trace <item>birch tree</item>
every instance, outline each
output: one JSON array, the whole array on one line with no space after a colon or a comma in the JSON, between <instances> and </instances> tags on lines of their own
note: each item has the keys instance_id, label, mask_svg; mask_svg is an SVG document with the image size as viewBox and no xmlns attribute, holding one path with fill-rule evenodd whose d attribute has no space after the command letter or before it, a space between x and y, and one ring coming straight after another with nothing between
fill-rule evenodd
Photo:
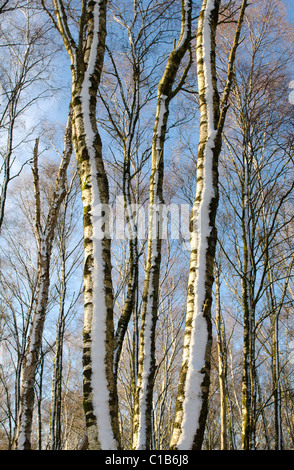
<instances>
[{"instance_id":1,"label":"birch tree","mask_svg":"<svg viewBox=\"0 0 294 470\"><path fill-rule=\"evenodd\" d=\"M273 344L273 382L276 423L276 429L279 429L278 420L279 408L277 396L279 389L277 369L278 363L277 316L280 303L273 294L274 287L283 282L278 279L278 267L286 252L277 247L283 244L281 237L281 229L291 221L291 216L287 219L282 216L284 206L291 197L293 186L289 182L288 175L292 173L291 149L291 141L284 140L287 132L284 126L288 127L290 107L286 102L285 92L287 63L289 59L286 42L290 39L287 24L279 34L276 25L283 23L284 19L277 2L260 2L246 18L245 34L249 36L247 52L249 56L243 54L236 65L236 79L232 96L233 123L229 123L227 136L240 134L238 140L238 148L236 138L229 143L230 164L238 173L238 197L228 194L227 182L223 188L223 194L234 212L235 238L234 242L238 248L237 262L234 269L241 281L242 287L242 305L244 326L243 353L242 420L242 449L253 449L256 445L256 429L258 417L262 416L264 423L266 419L261 402L267 401L269 397L258 400L259 388L259 371L257 350L261 331L269 313L275 326L272 330ZM284 41L283 53L273 60L272 55ZM239 237L239 221L242 227L242 242L236 242ZM277 148L274 137L278 132L281 138ZM287 269L284 273L287 285L290 274ZM263 296L267 298L267 307L262 306ZM278 33L278 45L272 50ZM226 250L227 259L231 258ZM265 308L266 314L260 313ZM247 67L243 66L246 59ZM289 262L290 267L292 262L290 257ZM276 258L276 249L279 254Z\"/></svg>"},{"instance_id":2,"label":"birch tree","mask_svg":"<svg viewBox=\"0 0 294 470\"><path fill-rule=\"evenodd\" d=\"M163 203L163 196L162 192L164 168L164 146L166 135L169 106L172 99L178 93L186 78L191 62L187 67L178 83L176 83L177 76L182 60L190 46L191 34L192 1L182 0L181 34L177 44L169 56L165 70L158 86L156 118L153 132L151 172L149 192L149 198L150 208L148 226L147 258L146 263L140 337L137 389L134 413L134 449L151 449L152 421L152 402L155 366L155 331L158 312L158 299L160 276L161 250L161 222L160 207Z\"/></svg>"},{"instance_id":3,"label":"birch tree","mask_svg":"<svg viewBox=\"0 0 294 470\"><path fill-rule=\"evenodd\" d=\"M81 290L76 288L69 301L69 291L71 278L75 276L77 270L82 264L82 258L83 252L81 244L82 239L74 239L74 235L78 233L79 219L76 215L77 209L77 201L80 196L78 189L78 185L77 176L75 171L70 182L67 186L66 191L66 196L60 212L60 216L56 228L56 242L58 250L54 261L58 275L56 286L59 302L59 309L56 330L55 353L53 362L52 381L52 393L49 424L49 450L61 450L63 446L64 435L63 426L64 394L65 396L64 385L66 372L64 370L64 350L67 348L65 342L68 328L66 327L78 310L78 303L81 297Z\"/></svg>"},{"instance_id":4,"label":"birch tree","mask_svg":"<svg viewBox=\"0 0 294 470\"><path fill-rule=\"evenodd\" d=\"M76 42L70 28L66 7L62 0L53 0L54 15L44 0L42 3L62 38L70 59L72 76L73 139L84 211L84 249L85 255L84 278L84 298L85 318L83 334L84 342L83 368L84 386L84 407L86 418L89 449L116 449L119 445L117 395L113 375L114 330L113 319L113 293L111 271L110 237L108 231L108 222L102 219L108 215L109 190L102 155L102 144L96 121L96 112L97 94L104 62L106 31L106 13L107 1L82 1Z\"/></svg>"},{"instance_id":5,"label":"birch tree","mask_svg":"<svg viewBox=\"0 0 294 470\"><path fill-rule=\"evenodd\" d=\"M105 118L101 113L98 117L98 122L107 132L113 143L111 147L112 159L108 161L110 175L115 181L115 193L118 187L122 192L124 211L124 217L127 229L128 249L126 264L128 269L127 278L127 290L123 304L122 312L119 316L115 333L114 358L114 375L116 381L121 353L125 336L132 313L133 313L138 292L139 264L138 216L132 208L133 204L140 205L140 179L144 166L149 158L150 151L149 126L141 126L141 120L145 110L153 97L152 88L149 83L151 77L156 69L155 65L147 76L146 63L150 58L150 50L159 40L158 24L162 15L161 11L155 16L159 6L150 4L147 10L142 1L135 1L133 5L133 12L124 10L124 5L112 5L112 12L115 25L118 29L119 37L127 37L126 45L122 40L123 47L113 50L108 46L107 53L108 61L105 66L104 79L99 91L99 97L102 102L106 112ZM114 147L118 145L118 151L114 153ZM148 30L149 37L145 38ZM114 167L116 172L110 171ZM125 272L121 277L125 277ZM111 99L106 98L110 95Z\"/></svg>"},{"instance_id":6,"label":"birch tree","mask_svg":"<svg viewBox=\"0 0 294 470\"><path fill-rule=\"evenodd\" d=\"M19 406L21 371L26 348L30 321L34 308L34 299L36 294L37 284L37 280L35 250L32 250L35 240L33 236L29 236L31 226L28 222L27 217L23 218L21 213L17 221L13 226L5 227L1 245L1 274L0 278L1 292L1 314L5 335L1 342L1 348L2 356L9 356L9 374L6 380L5 368L2 369L1 379L6 383L12 375L13 377L13 385L10 391L10 396L12 403L10 406L12 413L10 418L13 429L11 432L10 447L13 445L14 429L17 421ZM17 243L18 237L22 230L27 234L22 243Z\"/></svg>"},{"instance_id":7,"label":"birch tree","mask_svg":"<svg viewBox=\"0 0 294 470\"><path fill-rule=\"evenodd\" d=\"M227 394L227 354L226 345L225 328L221 310L220 289L220 282L219 267L217 263L215 263L215 278L216 316L215 320L216 326L216 337L218 353L218 369L220 392L220 404L221 412L220 410L221 428L221 450L228 450L227 429L227 409L228 411L227 403L228 399Z\"/></svg>"},{"instance_id":8,"label":"birch tree","mask_svg":"<svg viewBox=\"0 0 294 470\"><path fill-rule=\"evenodd\" d=\"M47 39L49 27L47 22L41 25L33 20L34 14L31 6L26 2L13 2L9 1L2 4L0 12L1 18L1 52L2 50L0 73L0 93L1 97L0 114L0 128L1 148L0 153L1 157L0 170L1 181L0 186L0 233L3 223L6 204L9 193L9 187L13 180L20 175L25 165L29 162L30 158L24 159L19 152L19 148L25 149L24 144L30 140L31 129L19 131L26 112L33 108L36 103L48 95L47 90L44 86L50 65L55 50L51 47L45 51L41 40L43 36ZM43 84L40 90L41 81Z\"/></svg>"},{"instance_id":9,"label":"birch tree","mask_svg":"<svg viewBox=\"0 0 294 470\"><path fill-rule=\"evenodd\" d=\"M200 449L202 444L207 414L210 370L210 358L212 337L211 328L211 310L214 256L217 236L215 223L218 201L218 159L221 149L222 135L227 109L229 95L232 83L234 63L247 2L243 1L241 6L235 35L229 56L227 78L221 99L220 100L217 84L215 56L216 38L220 1L204 0L202 6L198 22L197 35L197 69L200 112L200 129L197 162L197 180L196 197L192 211L191 224L191 253L187 300L187 310L183 360L180 377L173 437L171 441L171 449Z\"/></svg>"},{"instance_id":10,"label":"birch tree","mask_svg":"<svg viewBox=\"0 0 294 470\"><path fill-rule=\"evenodd\" d=\"M42 214L38 159L39 157L39 140L37 137L34 149L33 162L33 176L35 199L35 230L38 247L38 276L36 297L33 314L31 319L25 355L22 366L22 371L20 393L20 399L17 424L16 426L14 448L20 450L27 450L31 449L31 441L32 425L34 402L34 393L36 373L42 342L42 337L46 316L47 307L50 282L50 265L55 229L59 210L66 193L65 185L68 166L72 152L72 129L71 122L72 116L70 108L68 122L64 138L65 146L63 157L61 160L55 186L46 221L44 226L42 226Z\"/></svg>"}]
</instances>

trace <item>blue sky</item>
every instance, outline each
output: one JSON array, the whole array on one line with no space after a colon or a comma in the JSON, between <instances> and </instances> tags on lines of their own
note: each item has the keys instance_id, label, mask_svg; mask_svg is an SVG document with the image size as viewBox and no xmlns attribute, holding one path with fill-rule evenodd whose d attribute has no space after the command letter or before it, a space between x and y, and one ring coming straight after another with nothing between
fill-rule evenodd
<instances>
[{"instance_id":1,"label":"blue sky","mask_svg":"<svg viewBox=\"0 0 294 470\"><path fill-rule=\"evenodd\" d=\"M294 23L294 0L284 0L285 5L286 4L288 11L288 17L290 22ZM294 70L294 65L293 68ZM294 79L294 76L293 77Z\"/></svg>"},{"instance_id":2,"label":"blue sky","mask_svg":"<svg viewBox=\"0 0 294 470\"><path fill-rule=\"evenodd\" d=\"M284 0L285 3L288 9L289 15L289 19L290 21L294 21L294 0Z\"/></svg>"}]
</instances>

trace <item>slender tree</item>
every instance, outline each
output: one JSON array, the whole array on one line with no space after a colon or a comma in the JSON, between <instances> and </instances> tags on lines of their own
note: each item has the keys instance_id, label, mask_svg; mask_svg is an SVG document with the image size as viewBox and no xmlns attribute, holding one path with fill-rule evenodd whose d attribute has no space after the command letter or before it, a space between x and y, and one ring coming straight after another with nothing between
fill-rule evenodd
<instances>
[{"instance_id":1,"label":"slender tree","mask_svg":"<svg viewBox=\"0 0 294 470\"><path fill-rule=\"evenodd\" d=\"M200 111L200 129L197 162L197 180L196 197L192 211L191 224L191 252L187 299L187 310L183 359L180 377L173 437L171 441L171 449L200 449L202 445L208 408L208 400L210 373L210 359L212 338L211 319L211 309L214 259L217 236L215 221L218 203L218 158L221 150L222 140L222 133L228 107L228 101L233 79L233 68L247 2L243 0L240 11L235 34L229 57L227 78L221 100L220 101L216 78L216 64L215 60L216 34L220 4L220 0L204 0L202 6L198 22L197 37L197 69Z\"/></svg>"},{"instance_id":2,"label":"slender tree","mask_svg":"<svg viewBox=\"0 0 294 470\"><path fill-rule=\"evenodd\" d=\"M9 194L9 187L14 179L20 175L25 165L29 162L30 158L25 159L19 154L18 149L23 148L25 143L30 139L31 129L19 131L22 120L27 112L48 93L46 75L49 71L50 63L55 52L53 47L44 49L42 42L42 36L48 38L48 21L41 25L33 20L34 15L32 7L28 2L14 2L10 1L2 2L0 9L2 22L0 26L1 36L1 49L3 56L1 56L0 81L1 108L0 113L0 133L1 141L6 141L5 145L1 142L0 160L0 233L3 225L6 204ZM24 156L27 153L23 151Z\"/></svg>"},{"instance_id":3,"label":"slender tree","mask_svg":"<svg viewBox=\"0 0 294 470\"><path fill-rule=\"evenodd\" d=\"M116 449L119 445L117 396L113 373L114 330L113 319L113 293L111 271L110 237L107 220L109 196L108 183L102 156L102 144L96 121L96 112L97 94L103 66L105 50L107 1L82 1L77 43L74 39L70 29L66 7L62 0L53 0L55 15L51 13L44 1L42 3L60 34L71 61L72 83L73 137L84 212L84 246L85 256L84 279L84 301L85 317L83 334L84 342L83 364L84 406L86 418L89 449Z\"/></svg>"},{"instance_id":4,"label":"slender tree","mask_svg":"<svg viewBox=\"0 0 294 470\"><path fill-rule=\"evenodd\" d=\"M39 139L36 139L33 158L33 175L35 198L35 230L38 247L38 279L36 296L33 315L31 319L26 351L22 366L20 397L19 409L15 437L14 448L20 450L27 450L31 449L31 441L32 425L34 402L35 395L34 394L36 373L42 342L42 336L47 312L49 288L50 284L50 264L56 224L60 207L66 193L66 189L65 185L68 167L72 152L72 112L70 108L67 126L65 134L65 148L56 179L55 187L49 207L48 214L43 227L42 224L42 213L38 158L39 158Z\"/></svg>"},{"instance_id":5,"label":"slender tree","mask_svg":"<svg viewBox=\"0 0 294 470\"><path fill-rule=\"evenodd\" d=\"M152 423L152 402L155 367L155 331L158 312L158 300L160 276L161 252L162 217L161 210L163 202L163 196L162 192L164 171L164 145L166 137L167 123L169 112L169 106L172 99L178 93L186 78L191 63L190 61L178 84L174 85L176 80L178 71L184 56L189 48L191 39L191 28L192 2L188 0L182 0L181 32L179 41L169 56L163 76L158 85L157 106L155 124L153 134L151 172L149 194L150 209L148 223L148 240L141 324L139 354L139 362L137 388L134 415L134 449L151 449Z\"/></svg>"},{"instance_id":6,"label":"slender tree","mask_svg":"<svg viewBox=\"0 0 294 470\"><path fill-rule=\"evenodd\" d=\"M216 294L215 292L216 304L216 316L215 320L216 326L216 335L218 354L218 369L220 392L220 408L221 430L221 450L228 450L227 427L227 413L228 409L227 404L228 399L227 394L227 387L226 383L227 379L227 358L226 343L224 323L222 316L221 308L220 289L220 281L219 266L215 262L215 286Z\"/></svg>"}]
</instances>

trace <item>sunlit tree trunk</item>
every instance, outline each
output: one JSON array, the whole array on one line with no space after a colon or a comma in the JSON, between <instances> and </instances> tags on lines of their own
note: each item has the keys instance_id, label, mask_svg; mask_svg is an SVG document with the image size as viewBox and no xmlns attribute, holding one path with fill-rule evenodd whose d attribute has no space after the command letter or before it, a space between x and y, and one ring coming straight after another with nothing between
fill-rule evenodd
<instances>
[{"instance_id":1,"label":"sunlit tree trunk","mask_svg":"<svg viewBox=\"0 0 294 470\"><path fill-rule=\"evenodd\" d=\"M221 450L228 450L227 433L227 389L226 385L227 371L227 359L226 350L224 325L222 317L221 309L220 290L220 286L219 269L217 265L215 267L215 283L216 313L216 317L215 321L216 325L216 335L218 354L218 369L220 392L220 408L221 430Z\"/></svg>"},{"instance_id":2,"label":"sunlit tree trunk","mask_svg":"<svg viewBox=\"0 0 294 470\"><path fill-rule=\"evenodd\" d=\"M152 406L155 364L155 331L158 312L158 301L160 277L163 196L162 192L164 169L164 150L170 101L177 94L185 80L187 72L190 66L190 62L178 84L174 87L177 74L183 58L189 48L191 37L191 22L192 0L182 0L181 34L178 43L169 56L163 76L158 86L156 119L153 133L151 171L149 191L149 199L150 207L148 223L148 235L147 254L141 323L139 353L137 388L134 411L134 448L139 450L151 448L152 432Z\"/></svg>"},{"instance_id":3,"label":"sunlit tree trunk","mask_svg":"<svg viewBox=\"0 0 294 470\"><path fill-rule=\"evenodd\" d=\"M44 228L42 225L41 203L38 165L39 139L36 140L33 159L33 169L35 200L35 229L38 246L38 281L34 312L31 321L27 342L27 346L22 366L22 371L20 389L19 410L18 419L15 436L14 448L20 450L27 450L31 449L31 442L32 424L35 395L34 389L35 385L36 373L42 341L43 332L46 316L50 282L50 265L55 228L61 204L66 194L65 186L67 170L72 152L72 130L71 121L72 115L70 110L67 128L65 135L65 149L60 165L56 181L55 189L50 204L47 218Z\"/></svg>"},{"instance_id":4,"label":"sunlit tree trunk","mask_svg":"<svg viewBox=\"0 0 294 470\"><path fill-rule=\"evenodd\" d=\"M65 262L65 255L64 250L61 254L61 281L60 302L59 315L57 323L56 340L56 350L53 364L52 385L52 396L50 413L49 432L49 446L50 450L61 450L61 431L62 427L61 420L62 390L63 349L65 325L65 311L66 289Z\"/></svg>"},{"instance_id":5,"label":"sunlit tree trunk","mask_svg":"<svg viewBox=\"0 0 294 470\"><path fill-rule=\"evenodd\" d=\"M117 394L113 374L114 329L113 320L113 290L112 286L109 223L109 202L108 183L102 156L102 144L96 121L97 94L104 62L106 31L106 11L107 1L82 2L78 43L74 40L69 27L65 6L61 0L54 0L55 12L59 30L71 60L72 82L73 140L77 161L84 215L84 251L85 255L84 276L83 384L84 394L84 403L89 449L115 449L119 447L119 436Z\"/></svg>"},{"instance_id":6,"label":"sunlit tree trunk","mask_svg":"<svg viewBox=\"0 0 294 470\"><path fill-rule=\"evenodd\" d=\"M255 388L256 384L255 369L255 328L254 297L253 289L254 287L252 258L251 227L252 223L251 202L251 192L250 188L251 174L250 168L252 164L252 158L246 147L243 150L243 167L244 175L242 179L242 231L244 267L242 282L243 315L244 319L243 352L242 402L242 446L243 450L249 450L254 448L254 424L256 392Z\"/></svg>"},{"instance_id":7,"label":"sunlit tree trunk","mask_svg":"<svg viewBox=\"0 0 294 470\"><path fill-rule=\"evenodd\" d=\"M188 284L187 309L183 358L177 402L174 432L171 443L172 448L184 449L201 448L207 412L207 402L210 372L210 355L212 338L210 316L214 258L216 241L215 217L218 201L218 175L217 164L220 147L220 143L217 134L217 127L219 116L219 99L216 84L215 55L215 38L220 1L208 1L203 2L199 18L197 34L197 68L200 110L201 115L199 144L197 160L197 192L194 204L191 223L192 228L190 270Z\"/></svg>"},{"instance_id":8,"label":"sunlit tree trunk","mask_svg":"<svg viewBox=\"0 0 294 470\"><path fill-rule=\"evenodd\" d=\"M220 0L204 0L199 16L197 34L197 69L200 115L200 123L199 142L197 160L197 181L196 196L192 211L191 222L191 252L188 285L186 323L182 366L180 374L173 436L171 442L171 449L201 449L208 410L208 400L210 376L210 362L212 338L211 315L212 289L214 277L213 271L217 233L215 223L218 201L218 159L221 149L223 128L227 111L227 105L232 83L234 62L247 2L243 1L240 12L235 35L228 62L227 81L220 101L217 86L215 60L215 42L218 19Z\"/></svg>"}]
</instances>

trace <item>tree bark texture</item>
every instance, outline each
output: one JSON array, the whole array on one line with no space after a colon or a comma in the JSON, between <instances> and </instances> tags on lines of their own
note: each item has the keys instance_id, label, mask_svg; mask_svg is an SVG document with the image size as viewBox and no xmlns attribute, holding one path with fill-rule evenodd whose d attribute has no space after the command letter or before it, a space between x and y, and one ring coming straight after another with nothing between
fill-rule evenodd
<instances>
[{"instance_id":1,"label":"tree bark texture","mask_svg":"<svg viewBox=\"0 0 294 470\"><path fill-rule=\"evenodd\" d=\"M23 360L20 391L19 410L18 420L16 428L14 448L20 450L31 450L31 444L32 422L35 395L34 393L36 374L40 351L42 344L42 338L46 315L50 282L50 263L56 223L58 216L60 207L66 193L65 185L68 166L72 152L72 129L71 122L72 116L70 107L69 117L65 135L65 149L56 180L56 185L50 205L45 227L42 229L41 218L41 207L38 166L38 151L39 139L37 139L34 150L33 165L34 186L35 194L35 216L36 236L38 244L38 272L37 291L34 311L31 322L25 356Z\"/></svg>"},{"instance_id":2,"label":"tree bark texture","mask_svg":"<svg viewBox=\"0 0 294 470\"><path fill-rule=\"evenodd\" d=\"M70 31L63 2L59 0L54 0L55 12L58 22L58 27L71 60L72 80L73 134L73 140L77 161L84 215L84 284L83 377L84 403L89 449L118 449L119 443L118 409L116 388L113 375L114 332L113 317L113 293L111 273L111 242L108 230L108 204L109 200L108 183L102 156L102 144L96 122L96 110L97 96L104 60L106 32L106 11L107 1L82 2L82 6L78 44L75 43ZM87 29L87 35L85 40L85 29Z\"/></svg>"},{"instance_id":3,"label":"tree bark texture","mask_svg":"<svg viewBox=\"0 0 294 470\"><path fill-rule=\"evenodd\" d=\"M219 269L217 265L215 265L215 287L216 309L216 317L215 321L216 325L216 335L218 354L218 369L220 392L220 410L221 432L221 450L228 450L227 429L227 389L226 385L227 371L227 357L226 350L224 325L222 317L221 309L220 292L220 286Z\"/></svg>"},{"instance_id":4,"label":"tree bark texture","mask_svg":"<svg viewBox=\"0 0 294 470\"><path fill-rule=\"evenodd\" d=\"M220 1L204 1L199 17L197 35L197 69L200 109L200 131L197 161L197 190L191 218L191 253L187 299L187 310L182 369L180 373L174 430L171 442L171 449L199 449L202 443L207 413L207 402L209 389L210 369L210 357L212 337L210 312L211 308L214 258L217 235L215 225L215 219L218 202L218 158L220 151L220 143L217 132L217 127L219 116L219 99L216 81L215 58L215 36L218 18L218 13Z\"/></svg>"},{"instance_id":5,"label":"tree bark texture","mask_svg":"<svg viewBox=\"0 0 294 470\"><path fill-rule=\"evenodd\" d=\"M220 4L220 0L204 0L199 16L197 34L197 72L200 110L200 123L199 142L197 160L197 179L196 196L191 215L191 251L188 284L186 321L182 367L180 373L173 434L170 445L171 449L194 450L200 450L203 440L208 409L209 386L210 380L210 362L212 338L211 311L214 260L217 237L215 222L218 203L218 160L222 144L222 133L225 121L233 76L233 68L247 1L243 1L241 6L234 39L230 53L227 72L227 78L221 100L218 91L215 58L215 42Z\"/></svg>"},{"instance_id":6,"label":"tree bark texture","mask_svg":"<svg viewBox=\"0 0 294 470\"><path fill-rule=\"evenodd\" d=\"M178 43L169 56L163 76L158 86L157 105L155 124L153 132L151 172L149 191L149 197L150 207L148 223L148 233L147 256L143 297L139 352L138 375L134 412L134 448L138 450L151 449L152 427L152 405L155 365L155 331L158 312L158 302L160 279L161 249L162 214L163 200L164 150L170 101L179 91L190 66L190 62L177 86L173 89L182 60L190 45L191 35L191 19L192 1L182 0L182 7L181 32Z\"/></svg>"}]
</instances>

